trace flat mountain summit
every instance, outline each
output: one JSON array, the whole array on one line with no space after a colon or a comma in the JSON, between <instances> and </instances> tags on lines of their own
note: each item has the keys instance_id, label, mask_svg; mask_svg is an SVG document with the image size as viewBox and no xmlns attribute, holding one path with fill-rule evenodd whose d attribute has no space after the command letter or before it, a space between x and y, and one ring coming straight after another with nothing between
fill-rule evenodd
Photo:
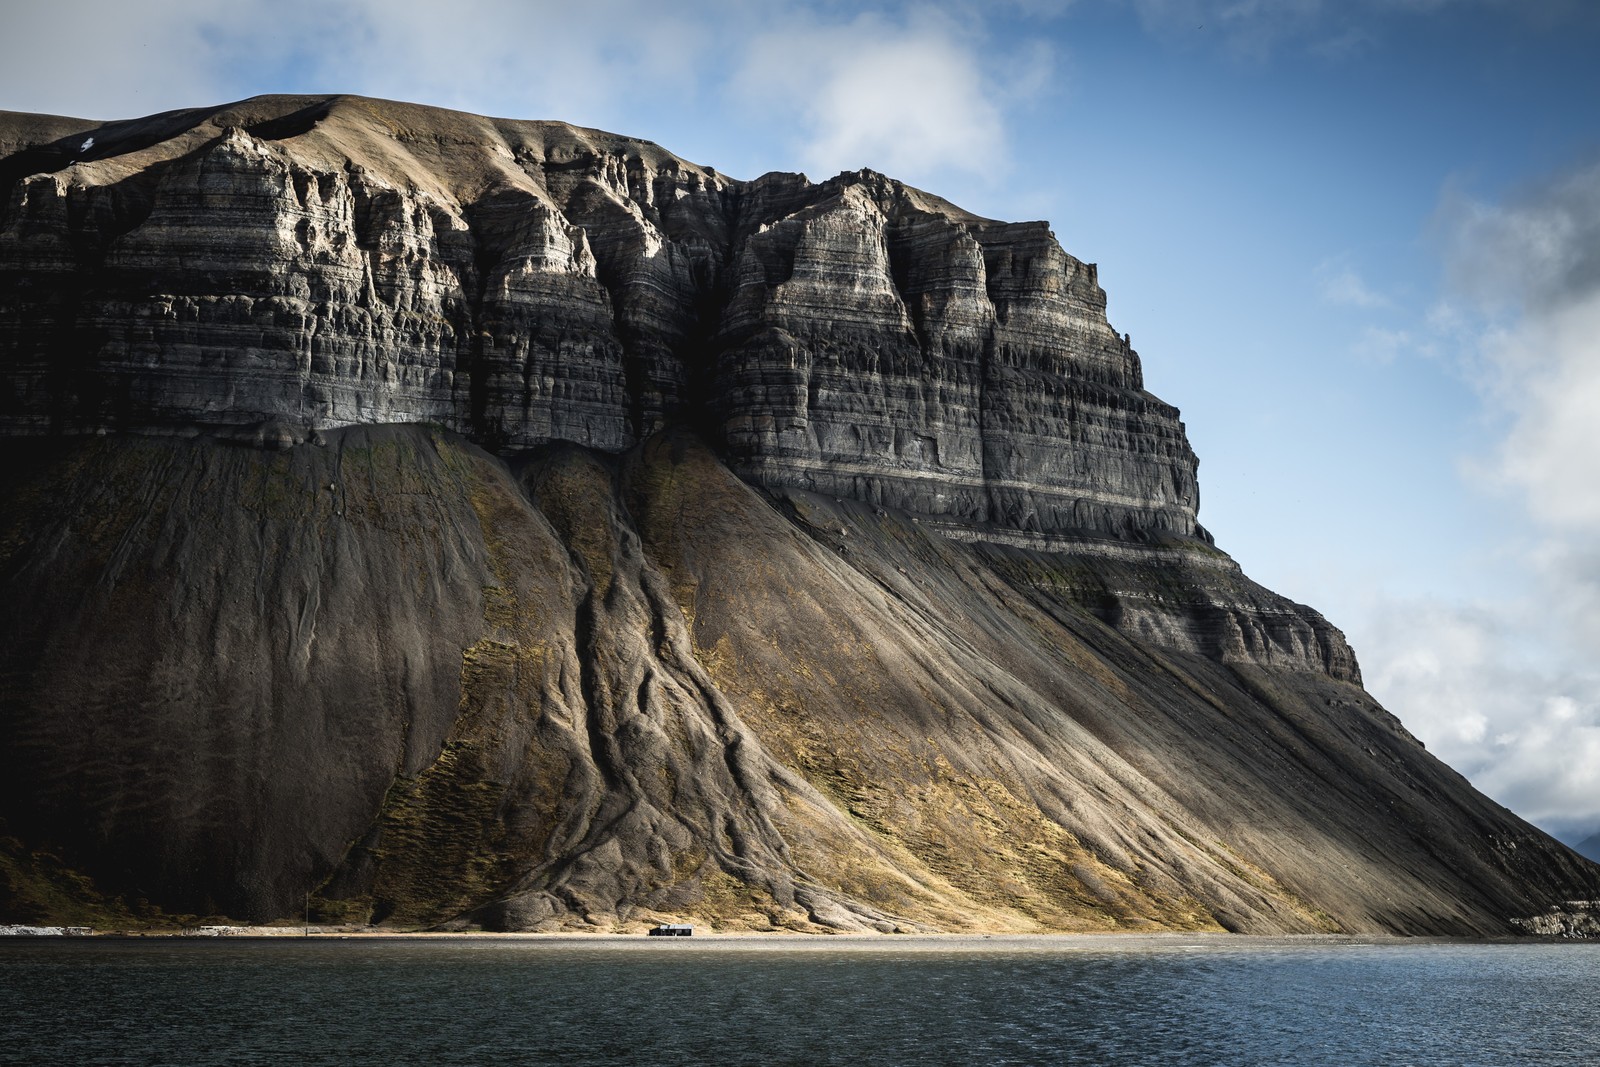
<instances>
[{"instance_id":1,"label":"flat mountain summit","mask_svg":"<svg viewBox=\"0 0 1600 1067\"><path fill-rule=\"evenodd\" d=\"M1252 583L1198 524L1197 464L1176 409L1145 391L1137 352L1109 325L1095 269L1064 252L1046 224L989 221L875 172L734 180L640 139L342 96L270 97L113 123L0 113L0 588L0 917L10 921L285 917L449 929L636 929L656 921L698 921L725 929L1507 933L1600 892L1600 869L1475 792L1367 694L1344 636L1317 613Z\"/></svg>"}]
</instances>

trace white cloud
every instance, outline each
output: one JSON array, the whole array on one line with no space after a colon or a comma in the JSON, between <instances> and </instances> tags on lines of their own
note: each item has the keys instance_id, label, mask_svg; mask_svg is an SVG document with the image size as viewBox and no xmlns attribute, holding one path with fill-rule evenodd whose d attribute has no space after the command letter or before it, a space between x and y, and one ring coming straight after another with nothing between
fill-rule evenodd
<instances>
[{"instance_id":1,"label":"white cloud","mask_svg":"<svg viewBox=\"0 0 1600 1067\"><path fill-rule=\"evenodd\" d=\"M1499 480L1520 494L1533 517L1557 536L1600 541L1600 294L1524 320L1518 327L1496 330L1486 342L1486 358L1497 374L1493 395L1512 415L1512 427L1496 452L1493 470Z\"/></svg>"},{"instance_id":2,"label":"white cloud","mask_svg":"<svg viewBox=\"0 0 1600 1067\"><path fill-rule=\"evenodd\" d=\"M4 88L4 105L7 109L107 118L214 102L219 72L203 27L210 5L199 0L158 0L144 4L59 0L7 6L5 34L0 34L0 87ZM235 15L243 26L259 25L264 5L245 0Z\"/></svg>"},{"instance_id":3,"label":"white cloud","mask_svg":"<svg viewBox=\"0 0 1600 1067\"><path fill-rule=\"evenodd\" d=\"M1472 365L1480 391L1510 427L1482 470L1518 497L1551 537L1600 543L1600 294L1600 163L1559 174L1504 205L1485 203L1451 190L1441 210L1439 224L1451 280L1486 322Z\"/></svg>"},{"instance_id":4,"label":"white cloud","mask_svg":"<svg viewBox=\"0 0 1600 1067\"><path fill-rule=\"evenodd\" d=\"M1535 314L1570 302L1592 300L1600 290L1600 162L1559 173L1506 205L1482 202L1453 187L1446 191L1437 223L1452 284L1479 307L1491 313L1524 306Z\"/></svg>"},{"instance_id":5,"label":"white cloud","mask_svg":"<svg viewBox=\"0 0 1600 1067\"><path fill-rule=\"evenodd\" d=\"M1319 265L1316 271L1316 278L1321 298L1330 304L1366 309L1382 309L1391 307L1393 303L1389 298L1371 288L1354 268L1343 260L1329 259Z\"/></svg>"},{"instance_id":6,"label":"white cloud","mask_svg":"<svg viewBox=\"0 0 1600 1067\"><path fill-rule=\"evenodd\" d=\"M642 0L588 0L580 5L543 0L458 0L447 8L427 0L354 0L332 5L311 0L163 0L59 0L8 11L7 32L0 40L0 82L9 108L113 117L218 103L261 92L351 92L526 117L558 117L587 122L616 116L619 101L648 87L692 103L711 48L744 25L737 0L711 0L688 12Z\"/></svg>"},{"instance_id":7,"label":"white cloud","mask_svg":"<svg viewBox=\"0 0 1600 1067\"><path fill-rule=\"evenodd\" d=\"M987 72L970 23L964 26L946 17L924 14L903 22L871 13L833 24L800 18L754 38L732 83L735 94L776 122L789 124L798 132L797 152L810 176L823 179L843 170L868 167L917 181L936 171L989 172L1006 157L1005 103L1016 95L1037 92L1048 75L1049 52L1035 49L999 78Z\"/></svg>"},{"instance_id":8,"label":"white cloud","mask_svg":"<svg viewBox=\"0 0 1600 1067\"><path fill-rule=\"evenodd\" d=\"M1522 515L1526 541L1504 546L1508 572L1522 582L1518 594L1478 605L1389 603L1361 636L1369 687L1436 751L1496 798L1547 827L1587 833L1600 826L1600 436L1600 165L1572 169L1505 203L1489 203L1449 191L1440 212L1439 231L1457 298L1436 306L1419 332L1432 346L1471 338L1459 357L1483 398L1487 425L1499 427L1495 438L1464 468L1471 479Z\"/></svg>"},{"instance_id":9,"label":"white cloud","mask_svg":"<svg viewBox=\"0 0 1600 1067\"><path fill-rule=\"evenodd\" d=\"M1549 613L1565 618L1577 604L1534 599L1527 602L1478 605L1414 602L1385 603L1361 636L1369 650L1363 658L1367 684L1435 754L1471 779L1477 787L1548 829L1582 836L1600 826L1600 676L1576 663L1560 632L1562 626L1547 623Z\"/></svg>"},{"instance_id":10,"label":"white cloud","mask_svg":"<svg viewBox=\"0 0 1600 1067\"><path fill-rule=\"evenodd\" d=\"M420 0L359 0L345 8L350 21L340 47L320 47L314 55L320 80L349 79L364 93L478 110L514 111L510 117L560 118L585 124L609 123L619 113L621 101L644 90L676 94L687 106L693 103L708 50L733 24L718 17L727 4L703 6L694 20L679 14L674 7L633 0L589 0L581 4L495 0L455 0L444 17L438 5Z\"/></svg>"}]
</instances>

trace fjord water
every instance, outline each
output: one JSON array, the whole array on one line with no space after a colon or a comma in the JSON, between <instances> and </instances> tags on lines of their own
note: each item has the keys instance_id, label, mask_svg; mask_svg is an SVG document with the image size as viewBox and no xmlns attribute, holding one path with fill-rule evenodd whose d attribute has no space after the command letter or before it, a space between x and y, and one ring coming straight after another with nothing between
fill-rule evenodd
<instances>
[{"instance_id":1,"label":"fjord water","mask_svg":"<svg viewBox=\"0 0 1600 1067\"><path fill-rule=\"evenodd\" d=\"M1141 938L843 941L836 939L645 942L333 940L15 942L0 944L0 1064L873 1064L1205 1064L1560 1065L1600 1063L1600 944L1297 941L1174 936Z\"/></svg>"}]
</instances>

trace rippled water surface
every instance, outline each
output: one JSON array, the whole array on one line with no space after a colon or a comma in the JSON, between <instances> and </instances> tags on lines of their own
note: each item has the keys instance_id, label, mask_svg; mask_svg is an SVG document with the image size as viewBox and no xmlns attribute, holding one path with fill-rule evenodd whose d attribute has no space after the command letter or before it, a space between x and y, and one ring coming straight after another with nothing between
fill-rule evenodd
<instances>
[{"instance_id":1,"label":"rippled water surface","mask_svg":"<svg viewBox=\"0 0 1600 1067\"><path fill-rule=\"evenodd\" d=\"M771 947L758 941L416 941L336 940L0 942L0 1064L865 1064L1087 1064L1600 1065L1600 944L1368 943L1169 937L1132 939L808 940Z\"/></svg>"}]
</instances>

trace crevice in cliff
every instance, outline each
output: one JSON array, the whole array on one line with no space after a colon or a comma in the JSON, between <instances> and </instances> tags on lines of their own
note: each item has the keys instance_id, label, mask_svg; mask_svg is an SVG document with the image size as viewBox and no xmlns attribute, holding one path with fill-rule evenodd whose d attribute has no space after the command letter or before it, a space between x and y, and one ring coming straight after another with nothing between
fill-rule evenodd
<instances>
[{"instance_id":1,"label":"crevice in cliff","mask_svg":"<svg viewBox=\"0 0 1600 1067\"><path fill-rule=\"evenodd\" d=\"M722 338L724 316L732 296L728 277L732 255L730 250L719 261L710 257L695 259L691 268L694 289L693 308L689 328L675 355L684 372L684 395L680 412L675 420L689 427L703 439L721 447L723 443L723 413L717 400L719 369L726 343ZM639 441L649 434L642 425L637 430Z\"/></svg>"},{"instance_id":2,"label":"crevice in cliff","mask_svg":"<svg viewBox=\"0 0 1600 1067\"><path fill-rule=\"evenodd\" d=\"M899 213L890 216L885 234L890 280L911 324L917 346L925 353L930 350L931 344L925 321L926 314L923 300L911 297L911 273L914 261L906 232L911 223Z\"/></svg>"},{"instance_id":3,"label":"crevice in cliff","mask_svg":"<svg viewBox=\"0 0 1600 1067\"><path fill-rule=\"evenodd\" d=\"M996 326L991 323L986 328L982 345L979 351L978 368L975 376L978 450L979 454L979 475L983 489L983 511L974 518L980 523L994 522L1000 510L996 497L996 461L992 451L996 448L990 406L991 376L996 373L998 343Z\"/></svg>"},{"instance_id":4,"label":"crevice in cliff","mask_svg":"<svg viewBox=\"0 0 1600 1067\"><path fill-rule=\"evenodd\" d=\"M468 381L466 423L473 435L489 451L498 453L500 444L499 436L489 417L489 380L485 344L488 335L485 321L487 294L490 275L499 258L496 250L487 245L481 227L474 225L468 214L468 231L473 250L472 271L469 279L464 279L463 287L468 296L468 339L465 348L465 368Z\"/></svg>"},{"instance_id":5,"label":"crevice in cliff","mask_svg":"<svg viewBox=\"0 0 1600 1067\"><path fill-rule=\"evenodd\" d=\"M624 768L620 766L615 749L615 732L617 716L609 686L600 678L598 661L603 654L601 647L605 628L597 624L596 589L592 586L578 606L575 618L575 641L579 652L580 688L583 698L583 714L589 754L607 792L616 795L623 794L627 778Z\"/></svg>"}]
</instances>

